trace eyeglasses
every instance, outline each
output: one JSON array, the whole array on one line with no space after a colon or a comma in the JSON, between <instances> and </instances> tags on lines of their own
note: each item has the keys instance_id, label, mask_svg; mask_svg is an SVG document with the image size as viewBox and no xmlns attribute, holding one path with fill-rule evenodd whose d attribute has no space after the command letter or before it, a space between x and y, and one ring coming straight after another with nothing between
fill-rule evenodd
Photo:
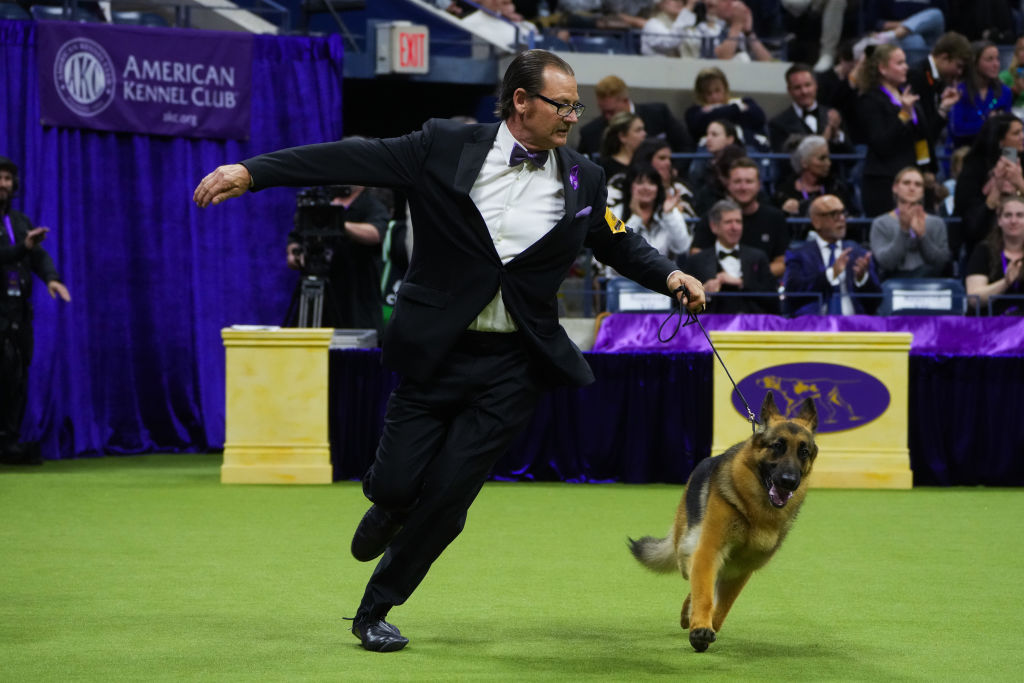
<instances>
[{"instance_id":1,"label":"eyeglasses","mask_svg":"<svg viewBox=\"0 0 1024 683\"><path fill-rule=\"evenodd\" d=\"M578 118L582 118L585 111L585 106L580 103L571 104L558 102L536 92L534 96L552 105L556 108L556 114L561 117L568 117L571 113L575 113Z\"/></svg>"}]
</instances>

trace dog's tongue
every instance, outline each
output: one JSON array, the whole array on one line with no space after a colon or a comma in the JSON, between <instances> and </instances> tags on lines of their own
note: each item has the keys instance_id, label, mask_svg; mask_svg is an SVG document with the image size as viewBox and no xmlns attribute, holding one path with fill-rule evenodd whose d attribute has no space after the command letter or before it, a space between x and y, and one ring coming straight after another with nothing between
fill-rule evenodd
<instances>
[{"instance_id":1,"label":"dog's tongue","mask_svg":"<svg viewBox=\"0 0 1024 683\"><path fill-rule=\"evenodd\" d=\"M793 494L791 491L780 490L777 485L773 484L772 485L768 492L770 499L773 505L781 508L786 504Z\"/></svg>"}]
</instances>

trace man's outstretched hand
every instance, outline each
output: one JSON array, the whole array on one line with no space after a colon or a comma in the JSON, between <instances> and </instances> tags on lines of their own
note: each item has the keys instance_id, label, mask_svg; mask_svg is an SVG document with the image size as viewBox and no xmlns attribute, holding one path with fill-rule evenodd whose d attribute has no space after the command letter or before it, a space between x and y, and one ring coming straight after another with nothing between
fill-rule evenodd
<instances>
[{"instance_id":1,"label":"man's outstretched hand","mask_svg":"<svg viewBox=\"0 0 1024 683\"><path fill-rule=\"evenodd\" d=\"M197 187L193 196L193 200L198 207L203 208L221 203L228 199L241 196L248 191L251 183L251 176L248 170L242 164L232 164L218 167L204 178Z\"/></svg>"}]
</instances>

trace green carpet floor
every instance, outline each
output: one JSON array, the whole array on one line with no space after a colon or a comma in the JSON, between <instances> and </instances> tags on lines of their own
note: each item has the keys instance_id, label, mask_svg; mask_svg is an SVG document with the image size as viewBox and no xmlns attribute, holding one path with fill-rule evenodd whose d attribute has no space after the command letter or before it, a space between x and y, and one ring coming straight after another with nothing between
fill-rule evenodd
<instances>
[{"instance_id":1,"label":"green carpet floor","mask_svg":"<svg viewBox=\"0 0 1024 683\"><path fill-rule=\"evenodd\" d=\"M390 618L412 642L399 654L363 652L340 617L352 615L373 565L358 563L347 554L350 535L367 505L357 483L299 487L220 485L218 455L157 455L50 462L39 468L0 468L0 681L136 681L563 680L888 681L1017 681L1024 678L1024 489L920 489L906 492L812 490L789 539L774 560L751 580L708 653L693 653L677 620L686 585L679 576L650 574L626 550L626 536L661 535L668 529L681 488L659 485L487 484L471 512L466 530L439 561L409 603L393 610Z\"/></svg>"}]
</instances>

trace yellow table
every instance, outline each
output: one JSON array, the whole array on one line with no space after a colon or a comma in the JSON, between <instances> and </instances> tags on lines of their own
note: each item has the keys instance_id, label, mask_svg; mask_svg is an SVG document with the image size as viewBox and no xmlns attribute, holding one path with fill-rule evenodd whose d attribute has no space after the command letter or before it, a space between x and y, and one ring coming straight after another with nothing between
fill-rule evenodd
<instances>
[{"instance_id":1,"label":"yellow table","mask_svg":"<svg viewBox=\"0 0 1024 683\"><path fill-rule=\"evenodd\" d=\"M221 331L226 354L226 414L225 443L221 479L222 483L330 484L333 480L328 435L328 357L333 330L328 328L246 329L227 328Z\"/></svg>"}]
</instances>

